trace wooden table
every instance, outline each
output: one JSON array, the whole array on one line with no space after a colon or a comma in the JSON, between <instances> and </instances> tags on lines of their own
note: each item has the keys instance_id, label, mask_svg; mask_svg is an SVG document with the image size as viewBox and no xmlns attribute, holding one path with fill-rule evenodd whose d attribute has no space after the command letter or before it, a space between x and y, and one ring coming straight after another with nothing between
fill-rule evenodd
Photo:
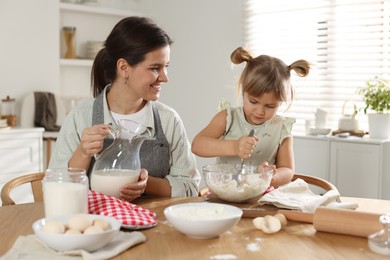
<instances>
[{"instance_id":1,"label":"wooden table","mask_svg":"<svg viewBox=\"0 0 390 260\"><path fill-rule=\"evenodd\" d=\"M159 223L156 227L141 231L147 238L146 242L131 248L113 259L151 259L155 260L162 259L248 259L390 259L387 257L379 255L371 251L368 246L367 238L320 232L316 232L312 224L294 222L290 221L284 229L276 234L268 235L254 228L251 218L242 218L238 224L229 231L218 238L203 240L190 238L176 231L167 221L162 211L170 205L193 201L203 201L205 198L166 198L140 199L135 203L156 212ZM42 203L31 203L12 206L0 207L0 255L5 254L12 246L18 236L34 233L31 227L33 222L44 215ZM358 210L382 214L390 212L390 201L354 198L342 198L343 201L355 202L359 204ZM233 256L237 258L227 258Z\"/></svg>"}]
</instances>

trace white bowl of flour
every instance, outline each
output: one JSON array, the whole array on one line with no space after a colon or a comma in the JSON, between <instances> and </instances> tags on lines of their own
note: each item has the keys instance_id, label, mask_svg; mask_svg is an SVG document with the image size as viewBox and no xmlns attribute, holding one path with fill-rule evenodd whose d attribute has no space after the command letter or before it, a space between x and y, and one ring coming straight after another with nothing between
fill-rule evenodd
<instances>
[{"instance_id":1,"label":"white bowl of flour","mask_svg":"<svg viewBox=\"0 0 390 260\"><path fill-rule=\"evenodd\" d=\"M217 237L234 227L235 224L240 220L243 213L242 210L237 207L225 204L204 202L195 202L193 203L184 203L171 206L164 210L164 214L170 224L180 232L190 237L201 239L208 239Z\"/></svg>"}]
</instances>

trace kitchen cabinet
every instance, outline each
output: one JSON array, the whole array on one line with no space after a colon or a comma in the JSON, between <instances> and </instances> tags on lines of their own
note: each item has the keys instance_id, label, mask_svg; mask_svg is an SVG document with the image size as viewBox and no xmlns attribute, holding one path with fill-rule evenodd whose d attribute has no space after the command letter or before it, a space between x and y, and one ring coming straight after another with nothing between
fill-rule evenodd
<instances>
[{"instance_id":1,"label":"kitchen cabinet","mask_svg":"<svg viewBox=\"0 0 390 260\"><path fill-rule=\"evenodd\" d=\"M41 172L44 170L43 159L43 143L42 139L44 128L13 128L9 130L0 130L0 168L2 169L0 175L0 191L6 182L18 176L36 172ZM22 185L24 186L17 187L11 192L11 196L19 203L33 202L33 198L30 185Z\"/></svg>"},{"instance_id":2,"label":"kitchen cabinet","mask_svg":"<svg viewBox=\"0 0 390 260\"><path fill-rule=\"evenodd\" d=\"M73 4L59 2L60 17L59 21L60 51L59 56L61 96L84 98L91 97L90 82L90 76L93 59L87 59L86 45L88 41L104 41L116 23L126 17L135 15L140 16L140 13L124 9L119 6L103 7L105 6L94 6L82 4ZM64 37L61 29L68 26L76 28L75 39L75 50L77 59L64 59L66 48Z\"/></svg>"},{"instance_id":3,"label":"kitchen cabinet","mask_svg":"<svg viewBox=\"0 0 390 260\"><path fill-rule=\"evenodd\" d=\"M357 143L349 143L336 141L332 141L330 144L330 181L336 185L342 195L347 196L370 198L380 198L380 177L381 171L380 162L381 146L377 144L365 143L367 144Z\"/></svg>"},{"instance_id":4,"label":"kitchen cabinet","mask_svg":"<svg viewBox=\"0 0 390 260\"><path fill-rule=\"evenodd\" d=\"M390 184L390 159L390 140L380 140L356 137L342 138L331 136L294 136L294 152L296 168L296 172L315 176L323 178L333 183L338 189L342 196L373 198L390 199L390 190L387 188Z\"/></svg>"},{"instance_id":5,"label":"kitchen cabinet","mask_svg":"<svg viewBox=\"0 0 390 260\"><path fill-rule=\"evenodd\" d=\"M294 138L294 155L296 166L296 172L299 173L306 174L329 180L329 162L328 141L320 139L314 139Z\"/></svg>"},{"instance_id":6,"label":"kitchen cabinet","mask_svg":"<svg viewBox=\"0 0 390 260\"><path fill-rule=\"evenodd\" d=\"M321 178L329 181L329 159L328 144L327 140L315 139L294 139L294 155L296 166L296 172ZM318 194L322 194L326 191L317 187L311 186L309 187L314 193Z\"/></svg>"}]
</instances>

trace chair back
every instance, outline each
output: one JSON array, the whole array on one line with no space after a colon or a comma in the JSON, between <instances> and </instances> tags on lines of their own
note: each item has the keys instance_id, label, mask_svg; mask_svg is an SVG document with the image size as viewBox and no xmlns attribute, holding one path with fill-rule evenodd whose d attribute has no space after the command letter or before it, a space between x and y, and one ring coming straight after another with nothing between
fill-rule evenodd
<instances>
[{"instance_id":1,"label":"chair back","mask_svg":"<svg viewBox=\"0 0 390 260\"><path fill-rule=\"evenodd\" d=\"M12 189L23 184L30 183L35 202L39 202L43 201L42 181L45 175L43 172L38 172L40 173L35 173L19 176L7 182L3 187L1 191L1 195L2 205L4 206L11 205L15 205L15 201L11 198L10 194Z\"/></svg>"},{"instance_id":2,"label":"chair back","mask_svg":"<svg viewBox=\"0 0 390 260\"><path fill-rule=\"evenodd\" d=\"M337 191L338 193L338 189L333 184L328 181L318 177L307 175L295 173L292 179L292 181L293 181L299 178L303 180L310 185L312 185L316 187L318 187L326 191L333 190Z\"/></svg>"}]
</instances>

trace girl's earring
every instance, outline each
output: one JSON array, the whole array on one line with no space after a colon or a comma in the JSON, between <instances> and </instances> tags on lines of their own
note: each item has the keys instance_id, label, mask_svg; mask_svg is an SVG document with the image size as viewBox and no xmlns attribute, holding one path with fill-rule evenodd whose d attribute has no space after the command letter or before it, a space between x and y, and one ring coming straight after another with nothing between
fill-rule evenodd
<instances>
[{"instance_id":1,"label":"girl's earring","mask_svg":"<svg viewBox=\"0 0 390 260\"><path fill-rule=\"evenodd\" d=\"M125 76L125 79L124 84L127 85L128 76Z\"/></svg>"}]
</instances>

